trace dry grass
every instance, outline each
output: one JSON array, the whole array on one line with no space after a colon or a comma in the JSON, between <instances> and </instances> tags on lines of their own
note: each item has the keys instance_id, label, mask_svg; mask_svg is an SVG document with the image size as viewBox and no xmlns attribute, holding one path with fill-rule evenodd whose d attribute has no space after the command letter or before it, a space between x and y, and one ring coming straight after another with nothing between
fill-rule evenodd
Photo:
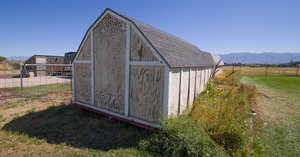
<instances>
[{"instance_id":1,"label":"dry grass","mask_svg":"<svg viewBox=\"0 0 300 157\"><path fill-rule=\"evenodd\" d=\"M235 66L234 71L235 71L241 74L246 75L296 75L297 73L297 68L295 67L258 67L240 66ZM224 66L223 69L225 72L229 73L233 71L233 67L231 66ZM299 67L298 75L300 75L300 69Z\"/></svg>"},{"instance_id":2,"label":"dry grass","mask_svg":"<svg viewBox=\"0 0 300 157\"><path fill-rule=\"evenodd\" d=\"M8 64L4 63L3 63L1 64L0 65L0 71L5 71L14 69Z\"/></svg>"},{"instance_id":3,"label":"dry grass","mask_svg":"<svg viewBox=\"0 0 300 157\"><path fill-rule=\"evenodd\" d=\"M44 91L47 94L37 95L36 90L32 87L22 90L14 89L9 91L13 94L20 96L0 105L0 157L31 156L108 156L124 156L128 157L141 156L149 156L148 154L141 152L136 148L139 141L147 137L150 132L127 124L112 120L102 116L85 111L70 105L71 92L66 89L58 92L54 85L49 85L48 90ZM22 105L13 105L22 102Z\"/></svg>"},{"instance_id":4,"label":"dry grass","mask_svg":"<svg viewBox=\"0 0 300 157\"><path fill-rule=\"evenodd\" d=\"M253 132L250 128L252 127L250 122L251 118L251 110L256 103L256 99L258 95L256 88L253 86L246 85L239 82L238 78L233 75L226 77L219 75L217 79L207 85L206 90L197 98L191 111L191 116L198 121L215 142L224 148L232 156L243 156L251 154L250 152L253 151L251 147L252 143L252 139L255 138Z\"/></svg>"}]
</instances>

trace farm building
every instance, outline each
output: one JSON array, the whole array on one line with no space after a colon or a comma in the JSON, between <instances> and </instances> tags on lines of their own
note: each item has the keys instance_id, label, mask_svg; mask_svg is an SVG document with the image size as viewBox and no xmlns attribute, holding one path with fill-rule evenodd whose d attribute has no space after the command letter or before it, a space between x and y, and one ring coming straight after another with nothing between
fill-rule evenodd
<instances>
[{"instance_id":1,"label":"farm building","mask_svg":"<svg viewBox=\"0 0 300 157\"><path fill-rule=\"evenodd\" d=\"M58 56L40 55L34 55L28 59L23 63L25 64L64 64L64 56ZM63 71L63 67L57 66L51 66L53 67L47 66L26 66L26 70L33 71L35 76L45 76L50 75L50 71L59 71ZM51 67L51 70L50 69Z\"/></svg>"},{"instance_id":2,"label":"farm building","mask_svg":"<svg viewBox=\"0 0 300 157\"><path fill-rule=\"evenodd\" d=\"M71 64L72 63L74 58L75 58L76 54L76 52L68 52L66 53L65 54L64 59L64 63L67 64Z\"/></svg>"},{"instance_id":3,"label":"farm building","mask_svg":"<svg viewBox=\"0 0 300 157\"><path fill-rule=\"evenodd\" d=\"M179 115L192 105L193 101L198 94L204 90L206 84L212 76L216 63L211 54L200 50L195 46L187 42L172 35L154 28L110 9L106 9L101 15L87 31L79 47L78 52L73 62L73 104L82 108L96 112L129 122L142 127L160 127L160 119L166 119L173 115Z\"/></svg>"}]
</instances>

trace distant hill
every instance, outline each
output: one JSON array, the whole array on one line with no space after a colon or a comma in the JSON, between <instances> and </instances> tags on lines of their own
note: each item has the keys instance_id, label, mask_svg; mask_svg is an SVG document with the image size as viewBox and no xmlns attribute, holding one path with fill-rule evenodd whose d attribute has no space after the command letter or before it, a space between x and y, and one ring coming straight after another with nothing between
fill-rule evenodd
<instances>
[{"instance_id":1,"label":"distant hill","mask_svg":"<svg viewBox=\"0 0 300 157\"><path fill-rule=\"evenodd\" d=\"M229 64L233 63L252 64L281 64L288 63L293 60L294 62L296 61L300 61L300 53L274 53L270 52L260 53L251 53L245 52L243 53L232 53L220 55L224 61L225 63Z\"/></svg>"},{"instance_id":2,"label":"distant hill","mask_svg":"<svg viewBox=\"0 0 300 157\"><path fill-rule=\"evenodd\" d=\"M6 58L9 60L14 61L24 61L28 59L30 57L26 56L11 56Z\"/></svg>"}]
</instances>

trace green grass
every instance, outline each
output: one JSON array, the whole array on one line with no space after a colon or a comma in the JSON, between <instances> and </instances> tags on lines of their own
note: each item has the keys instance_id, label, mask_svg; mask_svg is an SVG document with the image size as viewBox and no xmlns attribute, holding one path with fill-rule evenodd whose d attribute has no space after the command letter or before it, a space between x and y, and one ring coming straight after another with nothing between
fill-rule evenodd
<instances>
[{"instance_id":1,"label":"green grass","mask_svg":"<svg viewBox=\"0 0 300 157\"><path fill-rule=\"evenodd\" d=\"M57 93L62 92L71 91L71 83L59 83L57 84L41 85L29 87L21 88L10 88L8 89L9 91L14 93L23 97L27 100L33 100L45 97L49 95L49 93Z\"/></svg>"},{"instance_id":2,"label":"green grass","mask_svg":"<svg viewBox=\"0 0 300 157\"><path fill-rule=\"evenodd\" d=\"M4 106L7 108L13 108L23 106L26 104L22 101L17 101L17 102L7 104L7 105Z\"/></svg>"},{"instance_id":3,"label":"green grass","mask_svg":"<svg viewBox=\"0 0 300 157\"><path fill-rule=\"evenodd\" d=\"M248 78L249 78L255 82L257 84L266 86L271 89L276 90L279 92L283 92L291 94L291 95L298 94L300 95L300 76L262 76L264 75L258 76L253 75L251 76L244 76Z\"/></svg>"},{"instance_id":4,"label":"green grass","mask_svg":"<svg viewBox=\"0 0 300 157\"><path fill-rule=\"evenodd\" d=\"M0 122L6 121L5 120L5 119L1 114L0 116Z\"/></svg>"},{"instance_id":5,"label":"green grass","mask_svg":"<svg viewBox=\"0 0 300 157\"><path fill-rule=\"evenodd\" d=\"M41 85L29 87L21 88L10 88L9 90L13 92L20 93L18 94L32 95L34 93L42 93L49 92L62 91L71 90L71 83L56 83L58 84Z\"/></svg>"},{"instance_id":6,"label":"green grass","mask_svg":"<svg viewBox=\"0 0 300 157\"><path fill-rule=\"evenodd\" d=\"M265 96L261 98L259 106L263 111L264 115L262 116L265 122L265 126L261 135L261 139L266 146L268 156L277 157L283 156L290 157L295 157L300 156L300 77L290 76L257 76L253 75L251 76L242 76L241 78L242 82L256 85Z\"/></svg>"},{"instance_id":7,"label":"green grass","mask_svg":"<svg viewBox=\"0 0 300 157\"><path fill-rule=\"evenodd\" d=\"M40 111L27 113L26 115L17 118L4 125L1 131L8 135L6 136L0 136L0 141L7 141L0 146L3 147L9 147L13 150L16 143L24 143L31 149L37 145L45 145L46 149L53 149L51 145L63 150L72 155L69 156L79 155L77 156L149 156L148 154L138 150L137 146L140 141L151 135L151 132L143 129L138 128L128 124L113 120L109 120L108 118L82 110L76 107L62 104L63 105L48 108L48 109ZM49 156L44 152L38 152L38 149L35 154L39 153L43 156ZM79 151L73 152L74 147L80 150ZM20 151L16 147L16 152ZM8 140L7 136L11 136Z\"/></svg>"}]
</instances>

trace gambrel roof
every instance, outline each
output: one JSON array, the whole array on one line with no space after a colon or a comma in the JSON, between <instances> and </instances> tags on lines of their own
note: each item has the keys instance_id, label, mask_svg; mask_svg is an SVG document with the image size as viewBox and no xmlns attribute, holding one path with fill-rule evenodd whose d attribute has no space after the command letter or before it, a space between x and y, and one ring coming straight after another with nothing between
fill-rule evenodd
<instances>
[{"instance_id":1,"label":"gambrel roof","mask_svg":"<svg viewBox=\"0 0 300 157\"><path fill-rule=\"evenodd\" d=\"M171 68L184 67L193 67L212 66L217 65L213 59L212 54L205 52L201 50L197 47L175 36L155 28L125 15L119 13L109 8L107 8L89 29L85 35L86 37L89 31L104 14L105 12L109 11L125 19L134 25L141 33L162 58ZM78 51L81 48L79 47Z\"/></svg>"}]
</instances>

